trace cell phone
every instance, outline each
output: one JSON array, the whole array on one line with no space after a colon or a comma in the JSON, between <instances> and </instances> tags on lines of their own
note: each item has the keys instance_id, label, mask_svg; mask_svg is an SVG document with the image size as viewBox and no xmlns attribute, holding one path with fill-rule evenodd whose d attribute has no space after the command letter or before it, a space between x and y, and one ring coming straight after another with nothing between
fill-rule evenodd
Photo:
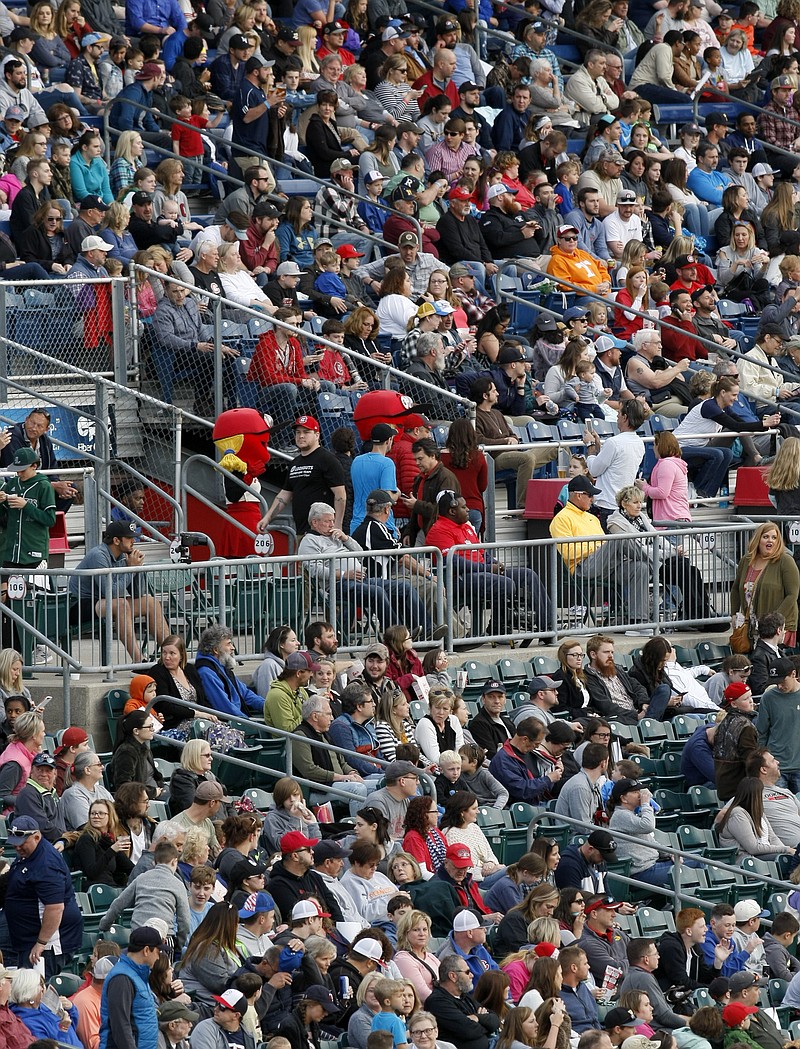
<instances>
[{"instance_id":1,"label":"cell phone","mask_svg":"<svg viewBox=\"0 0 800 1049\"><path fill-rule=\"evenodd\" d=\"M46 696L41 702L36 705L38 708L43 710L53 698L53 696Z\"/></svg>"},{"instance_id":2,"label":"cell phone","mask_svg":"<svg viewBox=\"0 0 800 1049\"><path fill-rule=\"evenodd\" d=\"M586 428L590 433L595 433L595 430L593 422L591 418L587 418L585 422Z\"/></svg>"}]
</instances>

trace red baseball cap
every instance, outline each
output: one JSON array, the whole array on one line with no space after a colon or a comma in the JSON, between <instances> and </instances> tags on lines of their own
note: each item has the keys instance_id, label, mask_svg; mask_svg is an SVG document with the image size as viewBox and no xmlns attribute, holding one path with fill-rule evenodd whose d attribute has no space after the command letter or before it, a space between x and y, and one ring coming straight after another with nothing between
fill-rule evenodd
<instances>
[{"instance_id":1,"label":"red baseball cap","mask_svg":"<svg viewBox=\"0 0 800 1049\"><path fill-rule=\"evenodd\" d=\"M727 704L751 691L750 686L743 682L732 682L724 689L723 696L723 702Z\"/></svg>"},{"instance_id":2,"label":"red baseball cap","mask_svg":"<svg viewBox=\"0 0 800 1049\"><path fill-rule=\"evenodd\" d=\"M447 846L445 857L448 860L455 866L459 868L468 868L473 866L472 858L470 849L466 845L460 844L452 844Z\"/></svg>"},{"instance_id":3,"label":"red baseball cap","mask_svg":"<svg viewBox=\"0 0 800 1049\"><path fill-rule=\"evenodd\" d=\"M320 423L313 417L309 415L302 415L295 420L294 429L302 428L320 434Z\"/></svg>"},{"instance_id":4,"label":"red baseball cap","mask_svg":"<svg viewBox=\"0 0 800 1049\"><path fill-rule=\"evenodd\" d=\"M738 1026L747 1016L756 1014L760 1010L753 1006L748 1006L740 1002L732 1002L726 1006L722 1011L722 1017L723 1021L727 1026L732 1027Z\"/></svg>"},{"instance_id":5,"label":"red baseball cap","mask_svg":"<svg viewBox=\"0 0 800 1049\"><path fill-rule=\"evenodd\" d=\"M318 843L319 839L313 839L307 838L301 831L291 831L282 836L279 841L281 853L284 855L307 848L312 848Z\"/></svg>"},{"instance_id":6,"label":"red baseball cap","mask_svg":"<svg viewBox=\"0 0 800 1049\"><path fill-rule=\"evenodd\" d=\"M349 244L344 244L336 248L336 253L341 259L350 258L363 258L364 254L357 251L353 245Z\"/></svg>"},{"instance_id":7,"label":"red baseball cap","mask_svg":"<svg viewBox=\"0 0 800 1049\"><path fill-rule=\"evenodd\" d=\"M448 199L453 200L469 201L472 197L471 192L466 187L460 186L455 186L450 191L448 195Z\"/></svg>"}]
</instances>

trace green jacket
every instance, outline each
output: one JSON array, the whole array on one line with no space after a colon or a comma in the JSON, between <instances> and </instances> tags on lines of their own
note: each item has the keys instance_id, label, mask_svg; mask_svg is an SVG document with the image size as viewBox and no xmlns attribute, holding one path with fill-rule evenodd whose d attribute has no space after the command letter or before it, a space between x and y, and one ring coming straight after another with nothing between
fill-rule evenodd
<instances>
[{"instance_id":1,"label":"green jacket","mask_svg":"<svg viewBox=\"0 0 800 1049\"><path fill-rule=\"evenodd\" d=\"M800 591L800 572L791 554L785 553L778 561L768 563L762 571L757 582L754 599L754 606L755 617L760 618L768 612L780 612L785 616L787 632L796 631L798 623L798 595ZM731 614L745 610L744 595L745 580L750 566L748 558L744 557L740 560L731 590Z\"/></svg>"},{"instance_id":2,"label":"green jacket","mask_svg":"<svg viewBox=\"0 0 800 1049\"><path fill-rule=\"evenodd\" d=\"M292 690L285 680L276 679L271 683L264 705L264 719L266 724L290 732L295 730L302 720L302 703L308 697L305 689L301 688L296 691Z\"/></svg>"},{"instance_id":3,"label":"green jacket","mask_svg":"<svg viewBox=\"0 0 800 1049\"><path fill-rule=\"evenodd\" d=\"M23 565L36 565L47 559L49 551L49 532L56 519L56 503L54 491L49 480L43 475L36 474L23 483L17 474L3 482L0 490L9 495L22 495L28 502L20 509L11 508L4 500L0 505L0 519L5 521L6 529L3 548L2 562Z\"/></svg>"}]
</instances>

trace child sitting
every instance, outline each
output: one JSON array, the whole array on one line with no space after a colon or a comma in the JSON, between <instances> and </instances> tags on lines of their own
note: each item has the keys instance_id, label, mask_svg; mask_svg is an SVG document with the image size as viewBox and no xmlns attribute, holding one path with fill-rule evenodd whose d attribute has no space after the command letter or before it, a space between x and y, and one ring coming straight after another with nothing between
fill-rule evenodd
<instances>
[{"instance_id":1,"label":"child sitting","mask_svg":"<svg viewBox=\"0 0 800 1049\"><path fill-rule=\"evenodd\" d=\"M581 173L581 165L575 161L569 160L559 164L556 169L557 181L554 187L555 196L561 198L556 205L556 210L565 218L575 207L572 194L572 189L577 183Z\"/></svg>"},{"instance_id":2,"label":"child sitting","mask_svg":"<svg viewBox=\"0 0 800 1049\"><path fill-rule=\"evenodd\" d=\"M322 357L317 367L317 377L331 382L338 388L344 390L364 390L368 388L366 383L361 380L360 376L351 359L340 351L334 350L330 347L322 347ZM329 319L323 324L322 335L330 341L344 346L344 326L339 320Z\"/></svg>"},{"instance_id":3,"label":"child sitting","mask_svg":"<svg viewBox=\"0 0 800 1049\"><path fill-rule=\"evenodd\" d=\"M486 751L475 743L462 745L459 749L459 754L461 758L461 780L465 785L466 790L476 795L479 805L489 805L500 809L504 809L509 798L509 794L505 787L483 766L486 758Z\"/></svg>"},{"instance_id":4,"label":"child sitting","mask_svg":"<svg viewBox=\"0 0 800 1049\"><path fill-rule=\"evenodd\" d=\"M372 1023L372 1032L385 1031L392 1035L392 1049L408 1049L408 1037L405 1023L400 1016L404 1003L404 985L400 980L386 979L380 979L374 983L374 994L381 1007L379 1013L374 1016Z\"/></svg>"},{"instance_id":5,"label":"child sitting","mask_svg":"<svg viewBox=\"0 0 800 1049\"><path fill-rule=\"evenodd\" d=\"M387 181L386 175L377 170L365 172L364 179L365 195L370 198L370 203L363 201L359 202L357 209L358 213L367 224L371 232L381 235L384 225L389 215L388 206L383 194Z\"/></svg>"},{"instance_id":6,"label":"child sitting","mask_svg":"<svg viewBox=\"0 0 800 1049\"><path fill-rule=\"evenodd\" d=\"M579 360L576 366L576 374L565 383L565 393L568 398L575 401L574 410L581 420L585 420L591 417L603 419L604 415L601 405L612 393L610 389L602 387L596 373L596 369L593 361Z\"/></svg>"},{"instance_id":7,"label":"child sitting","mask_svg":"<svg viewBox=\"0 0 800 1049\"><path fill-rule=\"evenodd\" d=\"M321 252L318 259L318 264L321 271L314 281L314 290L322 294L343 299L347 298L347 290L344 282L339 275L340 265L340 260L337 254L332 250Z\"/></svg>"},{"instance_id":8,"label":"child sitting","mask_svg":"<svg viewBox=\"0 0 800 1049\"><path fill-rule=\"evenodd\" d=\"M461 777L462 763L461 755L455 751L442 751L439 756L439 772L434 781L436 789L438 804L443 806L452 795L460 791L468 791L468 787Z\"/></svg>"}]
</instances>

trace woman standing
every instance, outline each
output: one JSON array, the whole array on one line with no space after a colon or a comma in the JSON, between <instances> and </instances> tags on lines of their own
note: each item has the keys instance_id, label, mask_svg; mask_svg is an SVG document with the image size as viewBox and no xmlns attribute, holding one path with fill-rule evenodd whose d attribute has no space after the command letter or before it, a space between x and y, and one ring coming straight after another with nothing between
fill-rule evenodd
<instances>
[{"instance_id":1,"label":"woman standing","mask_svg":"<svg viewBox=\"0 0 800 1049\"><path fill-rule=\"evenodd\" d=\"M429 711L416 723L415 738L420 747L422 759L430 765L437 765L441 751L457 751L464 743L463 729L453 713L454 694L450 688L435 687L430 690L428 698Z\"/></svg>"},{"instance_id":2,"label":"woman standing","mask_svg":"<svg viewBox=\"0 0 800 1049\"><path fill-rule=\"evenodd\" d=\"M73 861L75 869L83 872L87 885L102 884L122 888L126 887L133 865L129 858L131 843L130 837L124 834L112 802L100 800L89 805L89 818L73 848Z\"/></svg>"},{"instance_id":3,"label":"woman standing","mask_svg":"<svg viewBox=\"0 0 800 1049\"><path fill-rule=\"evenodd\" d=\"M797 601L800 590L800 573L791 555L787 552L777 524L766 522L757 527L750 542L746 553L739 562L731 591L732 630L748 617L754 617L756 621L768 612L780 612L786 618L786 635L784 643L787 647L795 647L798 613Z\"/></svg>"},{"instance_id":4,"label":"woman standing","mask_svg":"<svg viewBox=\"0 0 800 1049\"><path fill-rule=\"evenodd\" d=\"M393 960L403 976L412 982L421 1002L425 1001L436 985L439 973L439 959L428 950L431 937L431 918L422 911L414 909L405 913L400 919L397 926L397 952Z\"/></svg>"},{"instance_id":5,"label":"woman standing","mask_svg":"<svg viewBox=\"0 0 800 1049\"><path fill-rule=\"evenodd\" d=\"M273 801L274 807L265 814L259 842L259 847L271 855L280 851L280 840L283 835L291 831L301 832L305 837L313 839L321 837L316 819L305 803L300 785L290 777L282 777L273 786Z\"/></svg>"},{"instance_id":6,"label":"woman standing","mask_svg":"<svg viewBox=\"0 0 800 1049\"><path fill-rule=\"evenodd\" d=\"M90 195L96 195L107 204L111 204L114 198L111 188L108 169L102 157L103 149L102 140L95 130L83 132L73 149L70 164L70 175L75 199L79 201Z\"/></svg>"},{"instance_id":7,"label":"woman standing","mask_svg":"<svg viewBox=\"0 0 800 1049\"><path fill-rule=\"evenodd\" d=\"M438 828L439 815L435 799L425 795L411 798L405 817L404 825L405 831L402 844L404 850L415 858L423 869L423 878L430 878L443 864L448 843Z\"/></svg>"},{"instance_id":8,"label":"woman standing","mask_svg":"<svg viewBox=\"0 0 800 1049\"><path fill-rule=\"evenodd\" d=\"M640 478L636 479L635 484L652 503L653 518L656 522L691 523L691 512L688 499L688 467L681 455L681 448L673 432L665 430L654 434L654 448L656 460L649 482Z\"/></svg>"},{"instance_id":9,"label":"woman standing","mask_svg":"<svg viewBox=\"0 0 800 1049\"><path fill-rule=\"evenodd\" d=\"M770 500L776 508L779 516L789 518L800 514L800 438L790 437L784 440L773 463L764 478L769 487Z\"/></svg>"},{"instance_id":10,"label":"woman standing","mask_svg":"<svg viewBox=\"0 0 800 1049\"><path fill-rule=\"evenodd\" d=\"M108 778L112 790L131 781L141 782L145 785L151 798L157 798L164 790L164 780L155 765L150 746L150 742L160 726L151 715L142 709L138 709L122 718L119 729L119 733L112 757L107 767Z\"/></svg>"},{"instance_id":11,"label":"woman standing","mask_svg":"<svg viewBox=\"0 0 800 1049\"><path fill-rule=\"evenodd\" d=\"M469 512L469 520L478 535L482 531L485 514L484 494L488 486L488 467L484 453L479 448L474 425L469 419L458 419L453 422L449 428L442 457L443 464L453 472L459 481L462 494L466 499Z\"/></svg>"}]
</instances>

